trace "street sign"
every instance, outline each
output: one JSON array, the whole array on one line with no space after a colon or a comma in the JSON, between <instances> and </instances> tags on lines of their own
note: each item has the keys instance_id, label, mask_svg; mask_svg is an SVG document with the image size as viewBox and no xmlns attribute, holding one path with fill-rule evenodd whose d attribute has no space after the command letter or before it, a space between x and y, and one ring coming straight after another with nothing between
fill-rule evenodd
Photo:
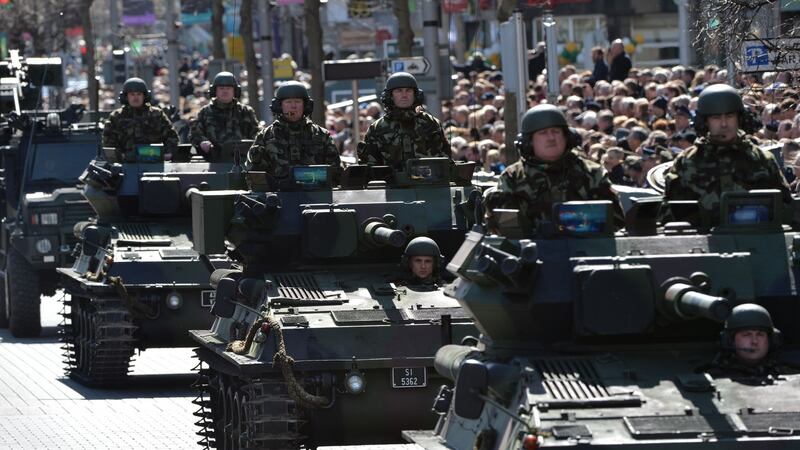
<instances>
[{"instance_id":1,"label":"street sign","mask_svg":"<svg viewBox=\"0 0 800 450\"><path fill-rule=\"evenodd\" d=\"M742 44L742 73L748 73L774 71L795 70L800 69L800 38L790 38L784 39L768 38L766 39L745 40Z\"/></svg>"},{"instance_id":2,"label":"street sign","mask_svg":"<svg viewBox=\"0 0 800 450\"><path fill-rule=\"evenodd\" d=\"M416 75L426 74L430 68L430 62L424 57L418 57L400 58L391 60L391 63L389 68L392 73L401 72L407 72Z\"/></svg>"}]
</instances>

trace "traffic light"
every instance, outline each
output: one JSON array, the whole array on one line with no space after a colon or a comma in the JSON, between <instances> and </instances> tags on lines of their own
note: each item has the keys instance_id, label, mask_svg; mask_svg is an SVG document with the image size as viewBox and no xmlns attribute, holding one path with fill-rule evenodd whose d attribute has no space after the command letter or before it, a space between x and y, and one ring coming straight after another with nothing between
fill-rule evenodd
<instances>
[{"instance_id":1,"label":"traffic light","mask_svg":"<svg viewBox=\"0 0 800 450\"><path fill-rule=\"evenodd\" d=\"M112 50L112 67L113 81L115 85L122 85L127 78L127 54L125 50Z\"/></svg>"}]
</instances>

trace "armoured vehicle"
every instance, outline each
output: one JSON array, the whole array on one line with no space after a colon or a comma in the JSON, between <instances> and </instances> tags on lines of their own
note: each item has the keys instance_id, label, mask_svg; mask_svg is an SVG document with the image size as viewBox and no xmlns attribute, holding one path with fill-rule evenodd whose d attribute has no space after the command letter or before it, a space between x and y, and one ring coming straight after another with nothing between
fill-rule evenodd
<instances>
[{"instance_id":1,"label":"armoured vehicle","mask_svg":"<svg viewBox=\"0 0 800 450\"><path fill-rule=\"evenodd\" d=\"M498 212L505 217L501 236L472 231L447 268L459 276L452 287L461 305L470 312L481 334L478 340L443 347L436 355L437 372L456 382L453 389L442 387L433 407L441 416L433 431L407 430L404 437L426 449L494 449L583 448L622 449L800 449L800 377L791 369L777 375L752 376L734 372L711 375L710 366L717 353L735 351L730 342L720 338L721 323L736 304L755 302L768 308L788 343L780 357L788 367L796 366L800 356L791 348L797 341L796 313L800 234L780 222L791 223L777 190L735 193L723 193L719 227L704 228L696 201L669 202L677 221L657 227L655 212L663 201L658 197L633 201L626 214L625 230L615 231L609 202L571 202L555 205L552 221L544 223L536 231L521 230L515 209Z\"/></svg>"},{"instance_id":2,"label":"armoured vehicle","mask_svg":"<svg viewBox=\"0 0 800 450\"><path fill-rule=\"evenodd\" d=\"M81 122L83 107L71 107L61 112L25 112L9 115L9 127L18 130L5 146L0 147L4 169L3 184L3 218L0 230L0 253L3 263L3 288L0 292L0 326L9 327L12 334L18 337L38 336L41 330L40 313L40 295L54 295L59 283L56 268L73 263L72 251L75 243L73 228L76 223L87 220L95 214L83 196L78 179L83 170L98 153L100 142L100 131L96 122Z\"/></svg>"},{"instance_id":3,"label":"armoured vehicle","mask_svg":"<svg viewBox=\"0 0 800 450\"><path fill-rule=\"evenodd\" d=\"M63 332L68 374L86 385L115 386L125 381L134 349L189 346L188 329L208 326L212 320L208 310L211 304L213 291L209 284L209 276L215 269L229 267L229 259L224 255L200 254L194 250L188 192L195 190L228 189L238 178L237 165L229 162L206 162L200 157L191 155L191 146L183 144L170 161L164 161L163 147L159 145L138 145L135 151L123 153L116 149L104 147L103 154L89 165L82 177L86 184L83 193L97 214L97 220L76 227L75 232L80 237L76 250L77 257L72 267L59 269L66 292ZM237 155L253 141L242 141L241 145L226 145L227 152Z\"/></svg>"},{"instance_id":4,"label":"armoured vehicle","mask_svg":"<svg viewBox=\"0 0 800 450\"><path fill-rule=\"evenodd\" d=\"M478 193L470 183L474 164L456 165L444 157L408 160L404 169L396 172L387 167L348 166L340 176L329 166L293 167L291 176L276 184L259 171L246 174L251 192L226 194L201 192L192 193L193 210L204 213L194 218L200 253L218 253L225 238L240 267L235 270L215 272L212 277L216 297L212 311L216 316L212 328L191 331L201 363L198 377L201 446L230 449L249 448L294 448L336 444L399 442L402 428L432 426L436 417L429 412L429 400L442 380L432 369L435 349L476 331L459 306L439 285L413 285L398 264L403 246L417 235L435 239L444 255L453 255L474 217L470 212Z\"/></svg>"}]
</instances>

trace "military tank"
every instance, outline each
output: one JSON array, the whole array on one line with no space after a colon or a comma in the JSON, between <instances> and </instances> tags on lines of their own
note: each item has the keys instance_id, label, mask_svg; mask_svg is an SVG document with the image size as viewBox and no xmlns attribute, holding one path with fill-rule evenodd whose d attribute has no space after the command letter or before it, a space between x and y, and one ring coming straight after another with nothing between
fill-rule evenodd
<instances>
[{"instance_id":1,"label":"military tank","mask_svg":"<svg viewBox=\"0 0 800 450\"><path fill-rule=\"evenodd\" d=\"M197 191L192 194L193 210L204 212L194 222L199 252L213 254L222 250L223 240L239 266L236 270L218 270L211 276L215 289L214 322L211 328L191 331L200 361L197 405L202 446L229 449L315 447L321 445L398 442L402 428L434 425L435 417L429 410L429 400L444 380L432 370L435 350L476 331L459 304L438 285L408 285L398 263L406 243L417 235L435 239L445 256L457 249L474 219L473 208L478 192L470 183L474 164L455 165L445 157L409 160L403 170L396 172L387 167L348 166L341 175L329 166L294 167L290 177L277 183L258 171L246 174L251 192L223 194Z\"/></svg>"},{"instance_id":2,"label":"military tank","mask_svg":"<svg viewBox=\"0 0 800 450\"><path fill-rule=\"evenodd\" d=\"M533 231L521 229L516 210L495 211L503 217L502 236L472 231L447 268L459 277L453 284L454 295L475 320L481 338L458 345L443 346L436 354L436 371L455 382L455 388L442 387L432 408L441 416L434 430L406 430L403 437L426 449L516 449L565 448L642 449L800 449L800 377L794 369L777 375L753 376L719 373L712 376L708 366L720 352L734 351L731 343L720 339L721 323L736 304L757 303L767 308L786 337L781 359L790 367L797 367L797 286L800 234L782 223L791 223L792 208L784 208L779 191L724 192L718 226L705 229L696 201L669 202L677 221L658 227L655 219L661 197L633 199L623 231L615 231L610 202L571 202L555 205L552 220Z\"/></svg>"},{"instance_id":3,"label":"military tank","mask_svg":"<svg viewBox=\"0 0 800 450\"><path fill-rule=\"evenodd\" d=\"M113 148L103 148L103 155L92 162L81 177L85 183L84 194L98 216L95 221L82 223L74 228L79 241L75 250L77 257L72 267L58 269L66 291L62 330L68 376L90 386L118 386L126 380L133 353L137 349L192 346L186 330L211 324L210 308L214 292L209 283L210 274L216 269L230 267L230 259L223 254L201 254L194 250L189 193L195 190L221 190L236 186L241 181L236 162L206 162L199 156L191 156L191 145L182 145L170 161L164 161L164 148L160 145L138 145L136 150L124 154ZM226 144L227 153L238 155L250 146L251 140Z\"/></svg>"}]
</instances>

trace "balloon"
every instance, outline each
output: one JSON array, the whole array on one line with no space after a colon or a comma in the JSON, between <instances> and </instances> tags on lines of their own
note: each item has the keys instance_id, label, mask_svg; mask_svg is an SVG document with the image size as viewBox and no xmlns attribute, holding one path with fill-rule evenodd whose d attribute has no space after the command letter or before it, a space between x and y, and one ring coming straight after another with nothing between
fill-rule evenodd
<instances>
[{"instance_id":1,"label":"balloon","mask_svg":"<svg viewBox=\"0 0 800 450\"><path fill-rule=\"evenodd\" d=\"M634 53L636 48L635 44L629 43L624 46L625 51L629 54L629 55Z\"/></svg>"},{"instance_id":2,"label":"balloon","mask_svg":"<svg viewBox=\"0 0 800 450\"><path fill-rule=\"evenodd\" d=\"M640 44L644 43L644 36L641 34L637 34L634 38L634 40L637 45Z\"/></svg>"},{"instance_id":3,"label":"balloon","mask_svg":"<svg viewBox=\"0 0 800 450\"><path fill-rule=\"evenodd\" d=\"M567 42L565 46L567 52L572 53L576 51L577 49L577 45L575 42L569 41L571 42Z\"/></svg>"}]
</instances>

